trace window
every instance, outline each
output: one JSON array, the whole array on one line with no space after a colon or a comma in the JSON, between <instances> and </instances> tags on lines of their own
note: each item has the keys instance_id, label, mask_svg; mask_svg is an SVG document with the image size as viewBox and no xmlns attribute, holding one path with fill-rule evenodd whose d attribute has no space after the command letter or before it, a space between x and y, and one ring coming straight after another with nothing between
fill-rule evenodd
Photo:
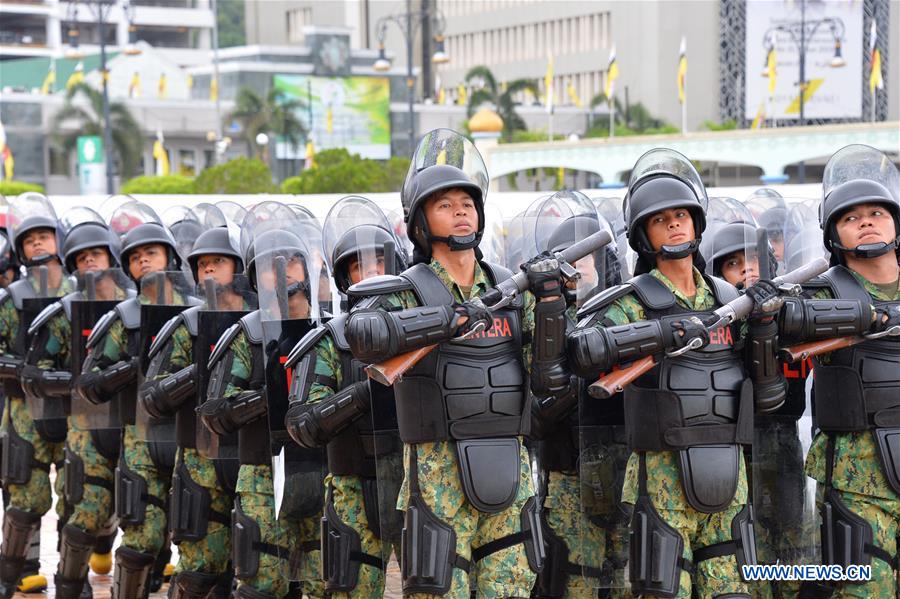
<instances>
[{"instance_id":1,"label":"window","mask_svg":"<svg viewBox=\"0 0 900 599\"><path fill-rule=\"evenodd\" d=\"M304 40L302 28L312 23L312 7L303 7L287 11L286 23L288 43L302 43Z\"/></svg>"},{"instance_id":2,"label":"window","mask_svg":"<svg viewBox=\"0 0 900 599\"><path fill-rule=\"evenodd\" d=\"M49 173L51 176L56 175L70 177L70 165L69 156L60 148L50 146L49 151Z\"/></svg>"}]
</instances>

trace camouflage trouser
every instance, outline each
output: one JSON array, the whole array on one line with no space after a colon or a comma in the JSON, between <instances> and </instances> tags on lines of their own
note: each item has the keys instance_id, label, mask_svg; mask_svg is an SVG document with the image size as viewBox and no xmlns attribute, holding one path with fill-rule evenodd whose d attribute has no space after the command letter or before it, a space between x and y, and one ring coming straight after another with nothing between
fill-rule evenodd
<instances>
[{"instance_id":1,"label":"camouflage trouser","mask_svg":"<svg viewBox=\"0 0 900 599\"><path fill-rule=\"evenodd\" d=\"M0 426L5 431L11 427L19 436L34 447L34 461L47 465L48 470L38 467L32 467L29 481L24 484L10 484L4 489L8 496L7 508L11 506L35 514L43 515L49 511L52 506L52 497L49 470L49 465L57 465L57 472L54 489L59 498L63 497L64 477L62 470L64 451L64 442L51 443L43 439L36 431L33 420L24 399L11 397L7 399ZM56 511L61 520L65 515L65 502L61 499L56 504Z\"/></svg>"},{"instance_id":2,"label":"camouflage trouser","mask_svg":"<svg viewBox=\"0 0 900 599\"><path fill-rule=\"evenodd\" d=\"M167 500L171 484L172 471L158 469L151 456L148 443L138 437L137 426L127 424L124 428L123 439L123 448L120 460L131 471L143 477L147 484L147 493L164 504ZM131 549L156 556L162 550L168 541L167 514L163 508L147 503L144 521L140 524L120 524L123 534L121 545Z\"/></svg>"},{"instance_id":3,"label":"camouflage trouser","mask_svg":"<svg viewBox=\"0 0 900 599\"><path fill-rule=\"evenodd\" d=\"M366 554L380 558L387 562L393 549L399 557L400 553L399 545L391 546L377 537L370 528L364 498L361 478L356 476L329 476L326 480L326 487L330 486L332 500L335 511L342 522L354 530L360 536L361 551ZM383 596L385 579L385 571L364 563L360 567L356 586L351 593L333 593L329 595L334 599L376 599Z\"/></svg>"},{"instance_id":4,"label":"camouflage trouser","mask_svg":"<svg viewBox=\"0 0 900 599\"><path fill-rule=\"evenodd\" d=\"M472 549L521 531L520 517L524 505L534 494L529 457L525 448L521 445L519 483L516 498L508 508L496 514L489 514L478 511L467 499L464 493L457 466L455 449L450 442L416 444L420 496L438 519L452 527L456 534L456 553L467 560L471 558ZM458 568L453 568L451 589L445 596L454 599L468 599L470 595L470 578L474 579L478 597L529 597L537 577L528 565L524 544L516 544L510 547L490 554L473 564L469 574ZM404 445L404 486L408 489L411 445ZM403 510L408 502L408 496L402 490L397 508ZM433 595L411 594L406 596L422 599Z\"/></svg>"},{"instance_id":5,"label":"camouflage trouser","mask_svg":"<svg viewBox=\"0 0 900 599\"><path fill-rule=\"evenodd\" d=\"M569 550L568 561L573 564L601 570L606 561L623 564L627 561L628 543L627 521L618 526L613 525L608 529L594 523L585 515L581 502L580 482L578 476L551 471L544 505L548 525L566 544ZM624 571L619 570L613 581L578 575L569 574L565 598L586 598L596 597L598 587L618 587L612 594L617 597L625 585Z\"/></svg>"},{"instance_id":6,"label":"camouflage trouser","mask_svg":"<svg viewBox=\"0 0 900 599\"><path fill-rule=\"evenodd\" d=\"M254 576L239 580L239 586L246 585L281 598L288 595L291 579L300 579L303 593L311 597L324 597L324 584L319 580L318 567L318 552L300 552L300 548L318 538L319 521L315 518L292 520L282 515L276 517L271 465L242 465L238 476L236 505L259 526L261 542L279 548L279 556L261 552L259 559L259 568Z\"/></svg>"},{"instance_id":7,"label":"camouflage trouser","mask_svg":"<svg viewBox=\"0 0 900 599\"><path fill-rule=\"evenodd\" d=\"M84 476L104 480L109 486L102 486L84 481L82 499L76 504L69 507L72 511L68 523L92 535L110 534L116 525L113 500L115 462L101 454L95 443L91 432L77 428L70 422L66 443L69 451L81 458L84 468Z\"/></svg>"},{"instance_id":8,"label":"camouflage trouser","mask_svg":"<svg viewBox=\"0 0 900 599\"><path fill-rule=\"evenodd\" d=\"M179 551L179 560L175 570L176 574L185 571L200 572L219 575L226 573L230 565L231 537L231 527L210 519L206 535L201 541L182 541L178 543ZM193 481L208 490L211 498L210 510L219 514L230 515L234 500L234 496L231 491L222 487L219 483L213 460L204 457L196 449L179 447L176 465L184 463L189 472Z\"/></svg>"},{"instance_id":9,"label":"camouflage trouser","mask_svg":"<svg viewBox=\"0 0 900 599\"><path fill-rule=\"evenodd\" d=\"M886 499L838 490L839 495L846 507L869 523L872 528L874 545L881 548L893 557L897 554L897 537L900 532L900 501ZM835 597L858 598L892 598L897 596L897 568L875 557L870 560L871 568L871 577L868 582L860 584L841 583L837 585ZM817 489L817 498L820 502L824 493L824 484Z\"/></svg>"}]
</instances>

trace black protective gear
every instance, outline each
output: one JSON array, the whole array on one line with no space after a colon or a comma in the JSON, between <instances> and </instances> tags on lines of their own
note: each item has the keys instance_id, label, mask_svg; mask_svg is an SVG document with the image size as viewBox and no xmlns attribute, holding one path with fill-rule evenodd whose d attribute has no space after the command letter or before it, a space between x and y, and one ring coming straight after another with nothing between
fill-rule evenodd
<instances>
[{"instance_id":1,"label":"black protective gear","mask_svg":"<svg viewBox=\"0 0 900 599\"><path fill-rule=\"evenodd\" d=\"M896 251L900 242L900 205L891 192L879 182L863 179L858 179L845 182L828 191L819 208L820 224L824 232L824 242L826 247L832 254L832 265L844 263L843 254L848 252L862 258L876 257L891 251ZM854 248L844 247L839 240L836 224L839 216L852 207L863 203L883 205L892 215L898 237L889 243L879 242L872 244L863 244Z\"/></svg>"},{"instance_id":2,"label":"black protective gear","mask_svg":"<svg viewBox=\"0 0 900 599\"><path fill-rule=\"evenodd\" d=\"M604 372L621 363L661 352L667 348L671 341L671 334L664 331L659 321L650 320L599 329L593 326L580 326L567 336L567 354L569 358L569 364L574 373L585 378L594 376L599 372Z\"/></svg>"},{"instance_id":3,"label":"black protective gear","mask_svg":"<svg viewBox=\"0 0 900 599\"><path fill-rule=\"evenodd\" d=\"M871 524L848 508L842 500L839 493L833 487L825 490L825 498L820 508L821 519L822 563L826 565L839 565L844 568L853 565L870 565L873 556L893 565L894 561L893 557L875 544L874 535Z\"/></svg>"},{"instance_id":4,"label":"black protective gear","mask_svg":"<svg viewBox=\"0 0 900 599\"><path fill-rule=\"evenodd\" d=\"M32 364L24 364L21 369L20 376L20 382L27 398L40 401L46 398L69 398L71 391L71 384L72 374L68 371L42 369Z\"/></svg>"},{"instance_id":5,"label":"black protective gear","mask_svg":"<svg viewBox=\"0 0 900 599\"><path fill-rule=\"evenodd\" d=\"M219 580L219 575L190 571L184 571L174 575L170 585L170 591L167 599L207 599L216 587Z\"/></svg>"},{"instance_id":6,"label":"black protective gear","mask_svg":"<svg viewBox=\"0 0 900 599\"><path fill-rule=\"evenodd\" d=\"M342 521L334 508L331 488L329 488L325 503L325 507L321 522L322 553L321 558L322 577L325 582L326 592L351 592L357 585L360 565L365 564L382 570L386 569L382 557L363 553L359 534L350 526Z\"/></svg>"},{"instance_id":7,"label":"black protective gear","mask_svg":"<svg viewBox=\"0 0 900 599\"><path fill-rule=\"evenodd\" d=\"M754 399L757 412L764 413L772 412L783 406L787 393L787 385L782 364L777 358L778 324L774 319L766 322L750 320L746 344L746 367L754 386Z\"/></svg>"},{"instance_id":8,"label":"black protective gear","mask_svg":"<svg viewBox=\"0 0 900 599\"><path fill-rule=\"evenodd\" d=\"M463 324L457 325L455 335L460 337L480 333L484 333L490 330L493 324L493 317L490 311L481 305L467 301L454 306L454 312L459 317L464 317L467 319Z\"/></svg>"},{"instance_id":9,"label":"black protective gear","mask_svg":"<svg viewBox=\"0 0 900 599\"><path fill-rule=\"evenodd\" d=\"M332 275L339 291L345 294L352 284L349 277L349 261L365 252L372 252L376 255L383 256L385 244L397 242L391 233L383 228L372 224L362 224L347 231L336 243L332 251L331 260ZM393 273L402 272L407 267L403 251L396 247L393 254L394 264L390 266L386 264L386 268L391 268Z\"/></svg>"},{"instance_id":10,"label":"black protective gear","mask_svg":"<svg viewBox=\"0 0 900 599\"><path fill-rule=\"evenodd\" d=\"M75 390L83 399L96 405L107 402L134 382L138 373L138 357L117 362L99 371L85 369L75 382ZM93 361L89 359L85 363L86 368Z\"/></svg>"},{"instance_id":11,"label":"black protective gear","mask_svg":"<svg viewBox=\"0 0 900 599\"><path fill-rule=\"evenodd\" d=\"M243 272L244 268L242 257L239 250L233 242L227 227L214 227L203 232L197 237L187 258L194 280L199 282L200 278L198 274L198 262L201 256L208 255L220 255L229 257L235 260L235 273Z\"/></svg>"},{"instance_id":12,"label":"black protective gear","mask_svg":"<svg viewBox=\"0 0 900 599\"><path fill-rule=\"evenodd\" d=\"M138 397L141 405L146 412L154 418L162 419L172 417L186 400L196 392L196 364L192 364L162 379L156 379L154 375L159 371L156 363L165 360L165 355L161 353L154 357L148 369L146 382L140 388Z\"/></svg>"},{"instance_id":13,"label":"black protective gear","mask_svg":"<svg viewBox=\"0 0 900 599\"><path fill-rule=\"evenodd\" d=\"M151 571L156 560L155 556L122 546L116 550L112 594L112 599L147 599L151 590L150 586Z\"/></svg>"},{"instance_id":14,"label":"black protective gear","mask_svg":"<svg viewBox=\"0 0 900 599\"><path fill-rule=\"evenodd\" d=\"M235 594L235 599L278 599L275 595L258 590L248 585L241 585L237 590Z\"/></svg>"},{"instance_id":15,"label":"black protective gear","mask_svg":"<svg viewBox=\"0 0 900 599\"><path fill-rule=\"evenodd\" d=\"M900 304L884 305L876 306L875 311L875 318L869 330L872 333L879 333L900 325Z\"/></svg>"},{"instance_id":16,"label":"black protective gear","mask_svg":"<svg viewBox=\"0 0 900 599\"><path fill-rule=\"evenodd\" d=\"M129 469L124 459L120 459L115 472L115 484L114 495L116 516L124 525L139 525L144 522L148 505L153 505L165 513L166 509L166 504L164 499L156 497L149 493L146 479L139 474Z\"/></svg>"},{"instance_id":17,"label":"black protective gear","mask_svg":"<svg viewBox=\"0 0 900 599\"><path fill-rule=\"evenodd\" d=\"M537 303L534 310L535 324L532 345L533 356L531 368L531 391L538 396L561 396L569 390L570 378L566 365L565 345L566 341L566 304L564 298L560 297L555 300Z\"/></svg>"},{"instance_id":18,"label":"black protective gear","mask_svg":"<svg viewBox=\"0 0 900 599\"><path fill-rule=\"evenodd\" d=\"M98 540L97 536L88 533L73 525L66 524L63 528L60 535L60 554L57 572L55 576L56 596L62 599L79 599L84 588L88 575L89 561Z\"/></svg>"},{"instance_id":19,"label":"black protective gear","mask_svg":"<svg viewBox=\"0 0 900 599\"><path fill-rule=\"evenodd\" d=\"M11 506L6 508L3 519L2 528L2 544L0 544L0 590L7 592L6 597L11 598L15 591L25 565L26 558L33 536L39 533L41 518L41 514L34 514Z\"/></svg>"},{"instance_id":20,"label":"black protective gear","mask_svg":"<svg viewBox=\"0 0 900 599\"><path fill-rule=\"evenodd\" d=\"M19 435L11 423L5 430L0 431L0 446L2 446L2 463L0 463L0 482L5 486L13 484L24 485L30 481L32 468L39 468L49 473L50 464L39 462L34 458L35 450L33 444Z\"/></svg>"},{"instance_id":21,"label":"black protective gear","mask_svg":"<svg viewBox=\"0 0 900 599\"><path fill-rule=\"evenodd\" d=\"M314 404L295 402L289 407L285 421L286 428L293 439L300 445L307 448L315 448L325 445L357 419L369 412L370 400L368 382L362 381L348 385L338 392Z\"/></svg>"},{"instance_id":22,"label":"black protective gear","mask_svg":"<svg viewBox=\"0 0 900 599\"><path fill-rule=\"evenodd\" d=\"M230 516L211 509L211 495L208 489L194 481L189 470L182 461L174 470L169 505L169 525L173 540L176 544L184 541L199 541L207 536L209 523L211 520L219 523L226 527L230 526Z\"/></svg>"},{"instance_id":23,"label":"black protective gear","mask_svg":"<svg viewBox=\"0 0 900 599\"><path fill-rule=\"evenodd\" d=\"M244 513L241 507L241 500L239 496L235 498L234 508L231 515L232 519L232 561L235 577L242 580L255 577L259 570L260 553L266 553L275 557L287 554L285 549L261 543L261 532L255 520Z\"/></svg>"},{"instance_id":24,"label":"black protective gear","mask_svg":"<svg viewBox=\"0 0 900 599\"><path fill-rule=\"evenodd\" d=\"M529 289L537 300L543 298L560 296L562 284L561 279L562 275L560 262L548 253L544 253L521 265L521 269L527 274Z\"/></svg>"},{"instance_id":25,"label":"black protective gear","mask_svg":"<svg viewBox=\"0 0 900 599\"><path fill-rule=\"evenodd\" d=\"M353 355L364 362L376 363L402 353L449 340L457 330L457 315L453 304L434 306L423 306L397 311L390 311L371 309L360 309L349 316L346 327L346 333Z\"/></svg>"},{"instance_id":26,"label":"black protective gear","mask_svg":"<svg viewBox=\"0 0 900 599\"><path fill-rule=\"evenodd\" d=\"M651 502L648 495L639 496L635 505L630 528L629 556L629 568L631 588L636 595L645 594L666 597L675 597L680 587L681 569L689 569L682 556L685 543L679 532L664 521Z\"/></svg>"},{"instance_id":27,"label":"black protective gear","mask_svg":"<svg viewBox=\"0 0 900 599\"><path fill-rule=\"evenodd\" d=\"M263 392L259 390L247 390L229 398L219 397L211 397L197 408L197 412L200 418L209 429L219 435L226 436L235 433L245 425L258 420L267 414L267 405L266 398Z\"/></svg>"},{"instance_id":28,"label":"black protective gear","mask_svg":"<svg viewBox=\"0 0 900 599\"><path fill-rule=\"evenodd\" d=\"M19 373L23 363L23 359L8 355L0 356L0 379L10 380L14 381L18 379Z\"/></svg>"},{"instance_id":29,"label":"black protective gear","mask_svg":"<svg viewBox=\"0 0 900 599\"><path fill-rule=\"evenodd\" d=\"M262 233L246 248L244 257L245 265L245 272L253 289L257 289L257 279L256 266L259 259L266 257L284 256L286 258L300 257L303 262L306 279L303 283L295 284L298 291L303 291L309 298L309 259L306 246L299 236L293 232L285 230L269 230ZM264 248L261 253L257 248ZM289 295L292 290L288 289Z\"/></svg>"},{"instance_id":30,"label":"black protective gear","mask_svg":"<svg viewBox=\"0 0 900 599\"><path fill-rule=\"evenodd\" d=\"M166 246L168 262L165 271L169 272L181 270L181 259L178 253L176 243L170 232L162 224L155 222L147 222L136 226L127 232L121 239L122 246L121 251L121 263L127 266L132 252L139 247L152 244L157 244ZM133 281L138 282L131 274L130 269L126 268L126 272Z\"/></svg>"},{"instance_id":31,"label":"black protective gear","mask_svg":"<svg viewBox=\"0 0 900 599\"><path fill-rule=\"evenodd\" d=\"M710 341L710 334L706 324L698 316L694 316L669 322L672 332L672 344L675 349L680 349L689 345L697 338L701 341L700 348L707 346Z\"/></svg>"},{"instance_id":32,"label":"black protective gear","mask_svg":"<svg viewBox=\"0 0 900 599\"><path fill-rule=\"evenodd\" d=\"M823 299L819 300L788 297L785 301L778 319L780 340L782 344L797 343L847 336L855 336L866 332L872 325L872 313L869 303L854 299Z\"/></svg>"},{"instance_id":33,"label":"black protective gear","mask_svg":"<svg viewBox=\"0 0 900 599\"><path fill-rule=\"evenodd\" d=\"M574 412L578 408L579 392L579 380L575 377L571 377L565 393L558 395L553 395L543 398L533 397L531 405L532 418L531 423L531 437L538 440L543 439L565 418Z\"/></svg>"},{"instance_id":34,"label":"black protective gear","mask_svg":"<svg viewBox=\"0 0 900 599\"><path fill-rule=\"evenodd\" d=\"M781 308L782 302L779 291L772 281L760 279L746 289L745 294L753 300L753 309L750 315L751 318L757 318L767 316L771 316Z\"/></svg>"},{"instance_id":35,"label":"black protective gear","mask_svg":"<svg viewBox=\"0 0 900 599\"><path fill-rule=\"evenodd\" d=\"M109 256L110 268L117 268L119 264L119 244L114 235L107 226L98 222L84 222L77 225L66 233L65 239L62 245L62 252L64 259L64 264L68 272L77 273L76 259L79 252L87 249L101 247L107 250Z\"/></svg>"}]
</instances>

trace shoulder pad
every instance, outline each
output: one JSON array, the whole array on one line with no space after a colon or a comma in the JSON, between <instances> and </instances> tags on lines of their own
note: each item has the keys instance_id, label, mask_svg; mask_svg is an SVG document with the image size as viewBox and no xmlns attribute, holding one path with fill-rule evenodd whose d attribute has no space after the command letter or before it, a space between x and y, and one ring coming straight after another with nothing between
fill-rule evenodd
<instances>
[{"instance_id":1,"label":"shoulder pad","mask_svg":"<svg viewBox=\"0 0 900 599\"><path fill-rule=\"evenodd\" d=\"M148 359L152 359L165 345L173 335L174 333L183 322L182 317L183 313L175 316L164 323L155 336L148 350Z\"/></svg>"},{"instance_id":2,"label":"shoulder pad","mask_svg":"<svg viewBox=\"0 0 900 599\"><path fill-rule=\"evenodd\" d=\"M67 320L71 321L72 307L72 302L77 299L80 299L84 296L79 292L74 292L76 293L71 293L63 297L60 301L60 303L65 313Z\"/></svg>"},{"instance_id":3,"label":"shoulder pad","mask_svg":"<svg viewBox=\"0 0 900 599\"><path fill-rule=\"evenodd\" d=\"M199 313L203 307L202 305L197 305L191 307L180 313L186 327L190 336L193 338L197 337L199 329Z\"/></svg>"},{"instance_id":4,"label":"shoulder pad","mask_svg":"<svg viewBox=\"0 0 900 599\"><path fill-rule=\"evenodd\" d=\"M639 301L646 307L652 310L663 310L672 307L676 302L675 296L657 279L649 274L642 274L633 278L629 283L633 288L638 297Z\"/></svg>"},{"instance_id":5,"label":"shoulder pad","mask_svg":"<svg viewBox=\"0 0 900 599\"><path fill-rule=\"evenodd\" d=\"M195 296L188 296L185 301L185 305L192 307L202 306L204 303L203 299Z\"/></svg>"},{"instance_id":6,"label":"shoulder pad","mask_svg":"<svg viewBox=\"0 0 900 599\"><path fill-rule=\"evenodd\" d=\"M371 277L352 285L347 291L347 295L351 297L365 297L375 295L383 295L390 294L412 289L410 282L401 276L391 275L378 275L380 276Z\"/></svg>"},{"instance_id":7,"label":"shoulder pad","mask_svg":"<svg viewBox=\"0 0 900 599\"><path fill-rule=\"evenodd\" d=\"M325 334L330 332L328 325L322 325L311 330L305 334L291 350L285 363L285 369L290 369L305 356L308 352L312 350L319 341Z\"/></svg>"},{"instance_id":8,"label":"shoulder pad","mask_svg":"<svg viewBox=\"0 0 900 599\"><path fill-rule=\"evenodd\" d=\"M820 278L831 288L832 292L836 298L861 300L866 306L872 302L871 295L852 273L846 266L837 265L822 274Z\"/></svg>"},{"instance_id":9,"label":"shoulder pad","mask_svg":"<svg viewBox=\"0 0 900 599\"><path fill-rule=\"evenodd\" d=\"M63 311L62 301L57 301L47 306L34 318L27 331L28 336L33 335L45 325L56 315Z\"/></svg>"},{"instance_id":10,"label":"shoulder pad","mask_svg":"<svg viewBox=\"0 0 900 599\"><path fill-rule=\"evenodd\" d=\"M588 300L576 313L576 318L579 319L606 308L613 302L635 291L632 286L628 283L611 287L598 293Z\"/></svg>"},{"instance_id":11,"label":"shoulder pad","mask_svg":"<svg viewBox=\"0 0 900 599\"><path fill-rule=\"evenodd\" d=\"M512 277L513 275L512 271L501 265L485 261L481 261L482 268L488 271L489 278L491 279L493 286ZM524 299L520 293L510 305L514 308L520 308L524 306Z\"/></svg>"},{"instance_id":12,"label":"shoulder pad","mask_svg":"<svg viewBox=\"0 0 900 599\"><path fill-rule=\"evenodd\" d=\"M723 305L739 297L740 294L735 287L723 279L713 276L705 277L712 289L714 296L719 304Z\"/></svg>"},{"instance_id":13,"label":"shoulder pad","mask_svg":"<svg viewBox=\"0 0 900 599\"><path fill-rule=\"evenodd\" d=\"M31 298L36 295L29 281L23 278L16 281L8 285L6 289L10 295L17 310L23 310L23 299Z\"/></svg>"},{"instance_id":14,"label":"shoulder pad","mask_svg":"<svg viewBox=\"0 0 900 599\"><path fill-rule=\"evenodd\" d=\"M347 319L349 315L345 314L341 314L327 322L325 326L329 329L333 340L337 348L342 351L350 351L349 344L345 335L345 330Z\"/></svg>"},{"instance_id":15,"label":"shoulder pad","mask_svg":"<svg viewBox=\"0 0 900 599\"><path fill-rule=\"evenodd\" d=\"M242 330L240 323L235 323L226 329L214 345L213 350L210 355L207 366L210 371L215 365L225 354L228 350L231 344Z\"/></svg>"},{"instance_id":16,"label":"shoulder pad","mask_svg":"<svg viewBox=\"0 0 900 599\"><path fill-rule=\"evenodd\" d=\"M102 316L96 323L86 341L86 348L91 349L99 343L101 339L103 339L113 324L119 319L119 315L116 309L113 309Z\"/></svg>"},{"instance_id":17,"label":"shoulder pad","mask_svg":"<svg viewBox=\"0 0 900 599\"><path fill-rule=\"evenodd\" d=\"M400 276L409 281L416 296L420 303L427 306L450 305L454 303L454 298L450 291L431 268L426 263L418 263L404 271Z\"/></svg>"},{"instance_id":18,"label":"shoulder pad","mask_svg":"<svg viewBox=\"0 0 900 599\"><path fill-rule=\"evenodd\" d=\"M124 327L129 330L135 330L140 327L141 305L137 298L133 297L122 301L117 304L114 309L118 314L123 323Z\"/></svg>"},{"instance_id":19,"label":"shoulder pad","mask_svg":"<svg viewBox=\"0 0 900 599\"><path fill-rule=\"evenodd\" d=\"M242 317L239 322L250 342L255 345L259 345L262 344L264 338L262 325L261 322L261 314L260 310L256 310Z\"/></svg>"}]
</instances>

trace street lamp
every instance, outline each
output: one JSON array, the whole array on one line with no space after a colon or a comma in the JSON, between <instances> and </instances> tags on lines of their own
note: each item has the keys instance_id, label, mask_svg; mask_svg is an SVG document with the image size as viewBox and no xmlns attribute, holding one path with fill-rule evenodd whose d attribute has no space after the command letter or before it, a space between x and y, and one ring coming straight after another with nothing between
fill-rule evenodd
<instances>
[{"instance_id":1,"label":"street lamp","mask_svg":"<svg viewBox=\"0 0 900 599\"><path fill-rule=\"evenodd\" d=\"M410 150L415 143L414 92L415 80L413 76L413 47L416 35L417 29L429 25L436 33L434 37L436 44L436 50L431 59L434 64L442 64L449 61L449 57L444 49L444 40L442 35L445 23L443 15L440 11L424 5L420 11L412 11L412 0L406 0L406 12L401 14L393 14L384 16L376 23L377 37L379 44L379 55L373 65L374 69L379 72L384 72L390 69L391 63L385 54L384 43L388 24L393 23L398 27L405 41L407 57L407 76L406 80L408 100Z\"/></svg>"},{"instance_id":2,"label":"street lamp","mask_svg":"<svg viewBox=\"0 0 900 599\"><path fill-rule=\"evenodd\" d=\"M72 22L72 27L68 32L71 48L68 56L81 56L78 46L79 33L78 28L78 11L79 5L86 5L96 19L100 49L101 61L101 73L103 125L103 140L106 168L107 193L111 195L113 191L112 135L110 121L110 112L108 86L109 74L107 70L106 55L105 27L116 0L69 0L68 20ZM134 16L129 0L125 0L123 10L130 24ZM141 53L137 48L131 47L131 51L125 53L136 54Z\"/></svg>"}]
</instances>

